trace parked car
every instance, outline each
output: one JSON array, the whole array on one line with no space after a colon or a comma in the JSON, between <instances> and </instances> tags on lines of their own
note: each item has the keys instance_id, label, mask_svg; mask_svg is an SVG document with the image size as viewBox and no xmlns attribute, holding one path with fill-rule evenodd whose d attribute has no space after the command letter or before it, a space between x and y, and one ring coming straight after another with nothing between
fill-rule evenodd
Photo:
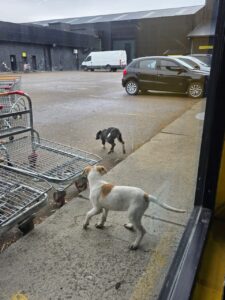
<instances>
[{"instance_id":1,"label":"parked car","mask_svg":"<svg viewBox=\"0 0 225 300\"><path fill-rule=\"evenodd\" d=\"M185 62L195 69L204 70L202 71L210 72L210 67L205 63L200 60L196 57L192 56L184 56L180 55L178 56L172 56L174 57L184 62Z\"/></svg>"},{"instance_id":2,"label":"parked car","mask_svg":"<svg viewBox=\"0 0 225 300\"><path fill-rule=\"evenodd\" d=\"M193 98L199 98L204 96L206 91L206 87L209 75L209 72L194 69L189 65L175 58L164 56L153 56L149 57L144 57L135 59L123 70L122 86L125 87L126 92L130 95L137 95L139 91L145 92L149 90L158 91L180 93L186 94Z\"/></svg>"},{"instance_id":3,"label":"parked car","mask_svg":"<svg viewBox=\"0 0 225 300\"><path fill-rule=\"evenodd\" d=\"M205 63L208 67L211 67L212 54L190 54L188 55L196 58L200 60Z\"/></svg>"}]
</instances>

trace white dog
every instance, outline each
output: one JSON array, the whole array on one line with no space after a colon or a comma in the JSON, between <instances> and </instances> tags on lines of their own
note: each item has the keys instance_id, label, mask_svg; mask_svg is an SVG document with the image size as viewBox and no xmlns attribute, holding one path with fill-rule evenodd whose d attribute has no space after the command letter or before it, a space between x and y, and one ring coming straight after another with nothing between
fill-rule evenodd
<instances>
[{"instance_id":1,"label":"white dog","mask_svg":"<svg viewBox=\"0 0 225 300\"><path fill-rule=\"evenodd\" d=\"M130 223L123 225L128 229L135 229L137 233L135 241L131 244L130 249L135 250L137 249L146 231L145 230L141 223L141 219L150 202L155 203L164 208L176 212L186 212L183 210L177 209L173 207L169 206L164 203L159 203L156 197L147 194L141 189L136 187L124 186L115 186L103 180L102 179L102 175L106 174L106 170L104 166L87 166L84 170L87 176L89 184L90 192L90 200L93 206L93 207L87 214L83 226L84 229L87 229L90 219L95 215L102 213L101 221L95 226L98 228L103 228L106 221L107 215L109 210L120 211L128 211L128 216Z\"/></svg>"}]
</instances>

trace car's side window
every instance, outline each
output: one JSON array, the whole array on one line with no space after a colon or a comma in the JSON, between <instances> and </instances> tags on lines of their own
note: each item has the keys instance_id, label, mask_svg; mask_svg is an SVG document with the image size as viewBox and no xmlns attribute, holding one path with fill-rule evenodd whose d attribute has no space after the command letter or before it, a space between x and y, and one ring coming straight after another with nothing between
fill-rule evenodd
<instances>
[{"instance_id":1,"label":"car's side window","mask_svg":"<svg viewBox=\"0 0 225 300\"><path fill-rule=\"evenodd\" d=\"M141 69L150 70L155 70L156 68L156 60L154 59L147 59L149 60L144 60L140 61L140 67Z\"/></svg>"},{"instance_id":2,"label":"car's side window","mask_svg":"<svg viewBox=\"0 0 225 300\"><path fill-rule=\"evenodd\" d=\"M138 62L133 62L130 66L133 68L138 68L139 66Z\"/></svg>"},{"instance_id":3,"label":"car's side window","mask_svg":"<svg viewBox=\"0 0 225 300\"><path fill-rule=\"evenodd\" d=\"M177 71L177 68L179 68L179 65L172 61L166 60L161 60L160 63L160 69L163 71Z\"/></svg>"}]
</instances>

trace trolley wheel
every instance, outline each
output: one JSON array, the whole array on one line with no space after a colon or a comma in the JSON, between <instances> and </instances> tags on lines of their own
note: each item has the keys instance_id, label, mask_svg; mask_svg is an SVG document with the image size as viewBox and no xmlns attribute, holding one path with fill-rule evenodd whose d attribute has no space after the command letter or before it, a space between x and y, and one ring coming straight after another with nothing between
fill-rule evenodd
<instances>
[{"instance_id":1,"label":"trolley wheel","mask_svg":"<svg viewBox=\"0 0 225 300\"><path fill-rule=\"evenodd\" d=\"M64 191L57 191L53 193L53 198L56 203L60 205L58 206L61 207L65 204L65 200L66 192Z\"/></svg>"},{"instance_id":2,"label":"trolley wheel","mask_svg":"<svg viewBox=\"0 0 225 300\"><path fill-rule=\"evenodd\" d=\"M74 184L75 184L76 188L77 189L79 193L87 189L88 182L86 177L81 177L80 179L76 180Z\"/></svg>"},{"instance_id":3,"label":"trolley wheel","mask_svg":"<svg viewBox=\"0 0 225 300\"><path fill-rule=\"evenodd\" d=\"M14 136L10 136L9 139L11 141L13 141L14 140Z\"/></svg>"},{"instance_id":4,"label":"trolley wheel","mask_svg":"<svg viewBox=\"0 0 225 300\"><path fill-rule=\"evenodd\" d=\"M24 235L25 235L30 232L30 231L34 229L34 225L33 218L29 218L31 219L26 220L18 225L18 227L23 234Z\"/></svg>"}]
</instances>

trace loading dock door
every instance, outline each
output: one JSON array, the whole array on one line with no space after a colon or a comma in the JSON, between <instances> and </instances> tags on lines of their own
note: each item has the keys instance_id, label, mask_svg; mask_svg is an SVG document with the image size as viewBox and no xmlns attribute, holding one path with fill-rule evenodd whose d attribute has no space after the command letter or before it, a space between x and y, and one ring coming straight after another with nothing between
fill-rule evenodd
<instances>
[{"instance_id":1,"label":"loading dock door","mask_svg":"<svg viewBox=\"0 0 225 300\"><path fill-rule=\"evenodd\" d=\"M125 50L127 54L127 63L131 62L134 57L135 59L135 41L133 40L114 40L113 43L113 50Z\"/></svg>"}]
</instances>

